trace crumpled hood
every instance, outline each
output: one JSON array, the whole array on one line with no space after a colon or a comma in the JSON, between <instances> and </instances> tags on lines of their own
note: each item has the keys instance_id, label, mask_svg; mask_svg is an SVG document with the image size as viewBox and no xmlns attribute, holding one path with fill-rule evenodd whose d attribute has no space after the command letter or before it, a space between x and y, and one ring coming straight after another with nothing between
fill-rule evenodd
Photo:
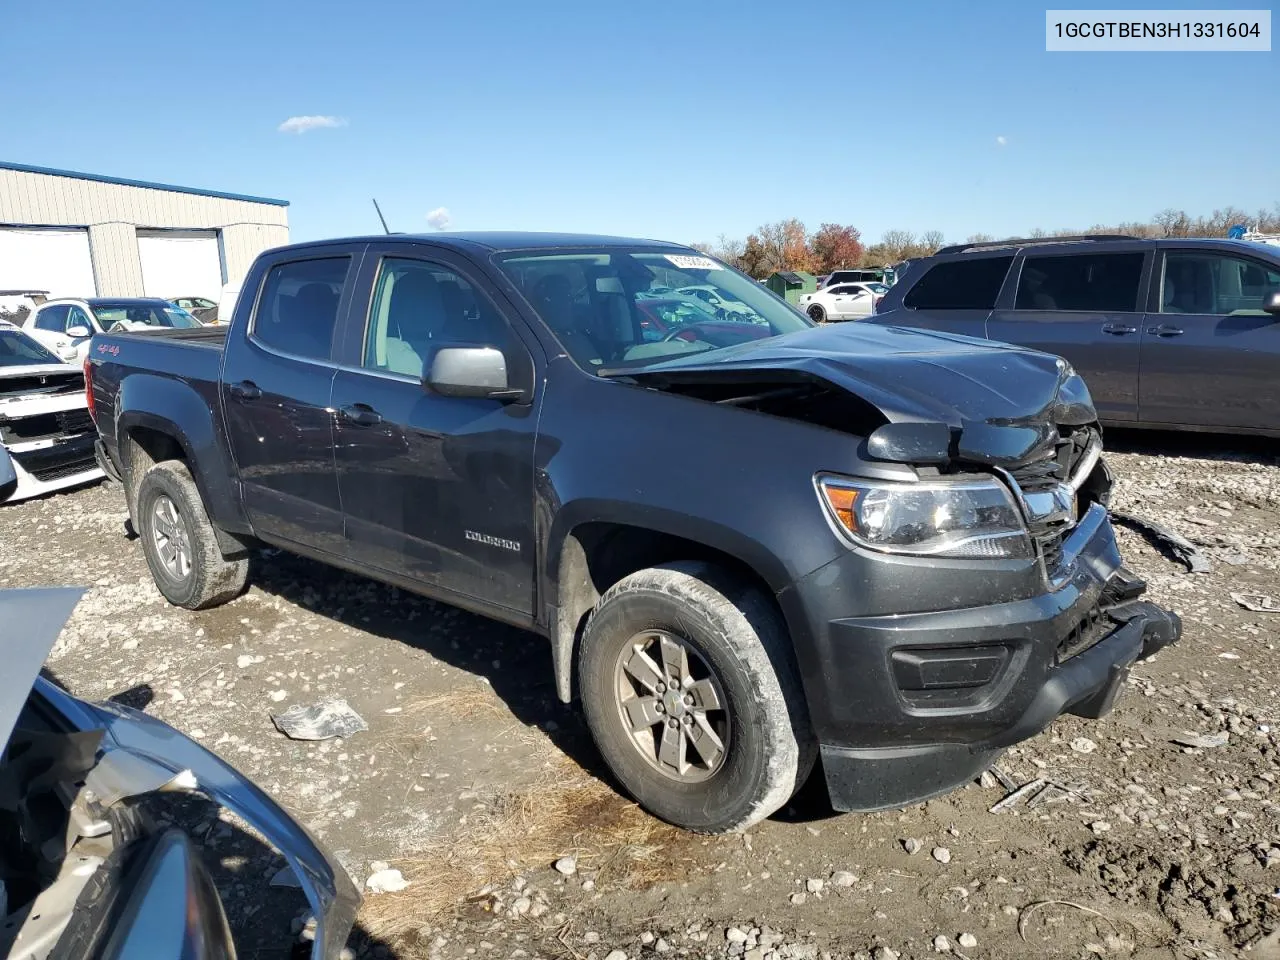
<instances>
[{"instance_id":1,"label":"crumpled hood","mask_svg":"<svg viewBox=\"0 0 1280 960\"><path fill-rule=\"evenodd\" d=\"M962 336L856 322L815 328L701 354L665 361L638 369L611 371L651 387L717 382L766 382L821 381L855 395L877 408L889 423L945 424L952 434L956 450L966 458L1004 464L1023 459L1057 436L1057 425L1092 423L1097 417L1086 387L1066 361L1042 352Z\"/></svg>"}]
</instances>

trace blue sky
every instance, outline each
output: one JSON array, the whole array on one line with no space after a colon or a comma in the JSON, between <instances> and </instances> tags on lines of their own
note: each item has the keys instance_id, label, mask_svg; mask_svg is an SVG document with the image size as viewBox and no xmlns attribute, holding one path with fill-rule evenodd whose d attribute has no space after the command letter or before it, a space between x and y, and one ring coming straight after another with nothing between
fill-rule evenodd
<instances>
[{"instance_id":1,"label":"blue sky","mask_svg":"<svg viewBox=\"0 0 1280 960\"><path fill-rule=\"evenodd\" d=\"M0 17L11 53L0 95L6 160L288 199L294 240L378 230L369 197L378 196L393 230L429 231L428 212L445 207L456 229L565 229L693 241L745 235L760 223L796 215L812 228L824 221L852 223L874 240L886 229L941 230L948 239L1145 218L1170 205L1198 214L1229 203L1251 210L1280 202L1280 126L1274 119L1280 53L1070 54L1044 52L1044 6L1022 2L959 3L753 2L625 3L582 0L340 3L321 0L6 3ZM280 123L300 115L342 118L342 126L281 133Z\"/></svg>"}]
</instances>

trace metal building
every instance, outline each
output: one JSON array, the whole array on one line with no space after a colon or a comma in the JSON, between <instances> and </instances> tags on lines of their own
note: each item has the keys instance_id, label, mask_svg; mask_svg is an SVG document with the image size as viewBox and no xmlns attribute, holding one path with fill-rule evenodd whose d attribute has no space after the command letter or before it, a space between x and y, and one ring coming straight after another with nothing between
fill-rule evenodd
<instances>
[{"instance_id":1,"label":"metal building","mask_svg":"<svg viewBox=\"0 0 1280 960\"><path fill-rule=\"evenodd\" d=\"M289 242L287 201L109 177L0 161L0 289L43 290L54 296L202 296L217 301L225 282L238 283L259 251Z\"/></svg>"}]
</instances>

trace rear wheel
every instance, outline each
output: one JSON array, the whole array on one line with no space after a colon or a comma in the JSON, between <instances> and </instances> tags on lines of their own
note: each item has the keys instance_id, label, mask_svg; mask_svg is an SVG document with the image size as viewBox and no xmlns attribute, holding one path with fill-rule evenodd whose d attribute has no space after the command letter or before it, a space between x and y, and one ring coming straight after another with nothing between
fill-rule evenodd
<instances>
[{"instance_id":1,"label":"rear wheel","mask_svg":"<svg viewBox=\"0 0 1280 960\"><path fill-rule=\"evenodd\" d=\"M625 789L654 815L691 831L716 833L743 829L774 812L804 784L817 753L787 633L769 597L750 584L709 564L685 563L650 568L628 576L606 592L587 624L580 655L580 681L586 718L603 756Z\"/></svg>"},{"instance_id":2,"label":"rear wheel","mask_svg":"<svg viewBox=\"0 0 1280 960\"><path fill-rule=\"evenodd\" d=\"M206 512L197 487L186 465L174 459L157 464L149 469L140 483L137 500L137 525L143 551L157 588L173 604L193 610L215 606L227 602L242 592L247 581L249 561L247 557L228 559L219 549L215 532Z\"/></svg>"},{"instance_id":3,"label":"rear wheel","mask_svg":"<svg viewBox=\"0 0 1280 960\"><path fill-rule=\"evenodd\" d=\"M807 311L809 317L816 323L823 323L826 319L826 315L824 310L820 305L814 304L809 307Z\"/></svg>"}]
</instances>

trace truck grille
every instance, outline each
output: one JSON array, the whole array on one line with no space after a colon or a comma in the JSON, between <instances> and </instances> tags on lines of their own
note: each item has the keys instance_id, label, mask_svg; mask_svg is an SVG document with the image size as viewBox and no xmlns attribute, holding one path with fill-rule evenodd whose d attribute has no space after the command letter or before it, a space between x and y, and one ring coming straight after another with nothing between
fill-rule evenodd
<instances>
[{"instance_id":1,"label":"truck grille","mask_svg":"<svg viewBox=\"0 0 1280 960\"><path fill-rule=\"evenodd\" d=\"M1088 650L1104 638L1111 628L1111 621L1099 607L1095 606L1085 615L1059 644L1056 653L1056 662L1060 664Z\"/></svg>"},{"instance_id":2,"label":"truck grille","mask_svg":"<svg viewBox=\"0 0 1280 960\"><path fill-rule=\"evenodd\" d=\"M1060 438L1053 451L1038 459L1010 471L1011 476L1024 496L1045 493L1077 479L1077 471L1091 468L1086 459L1090 446L1099 441L1099 434L1094 426L1073 429ZM1085 505L1077 505L1076 513L1066 521L1041 522L1031 519L1028 524L1030 533L1044 562L1046 572L1051 575L1060 567L1063 541L1078 520Z\"/></svg>"},{"instance_id":3,"label":"truck grille","mask_svg":"<svg viewBox=\"0 0 1280 960\"><path fill-rule=\"evenodd\" d=\"M73 409L17 419L0 419L0 441L11 444L76 435L92 431L94 427L91 417L86 409Z\"/></svg>"}]
</instances>

